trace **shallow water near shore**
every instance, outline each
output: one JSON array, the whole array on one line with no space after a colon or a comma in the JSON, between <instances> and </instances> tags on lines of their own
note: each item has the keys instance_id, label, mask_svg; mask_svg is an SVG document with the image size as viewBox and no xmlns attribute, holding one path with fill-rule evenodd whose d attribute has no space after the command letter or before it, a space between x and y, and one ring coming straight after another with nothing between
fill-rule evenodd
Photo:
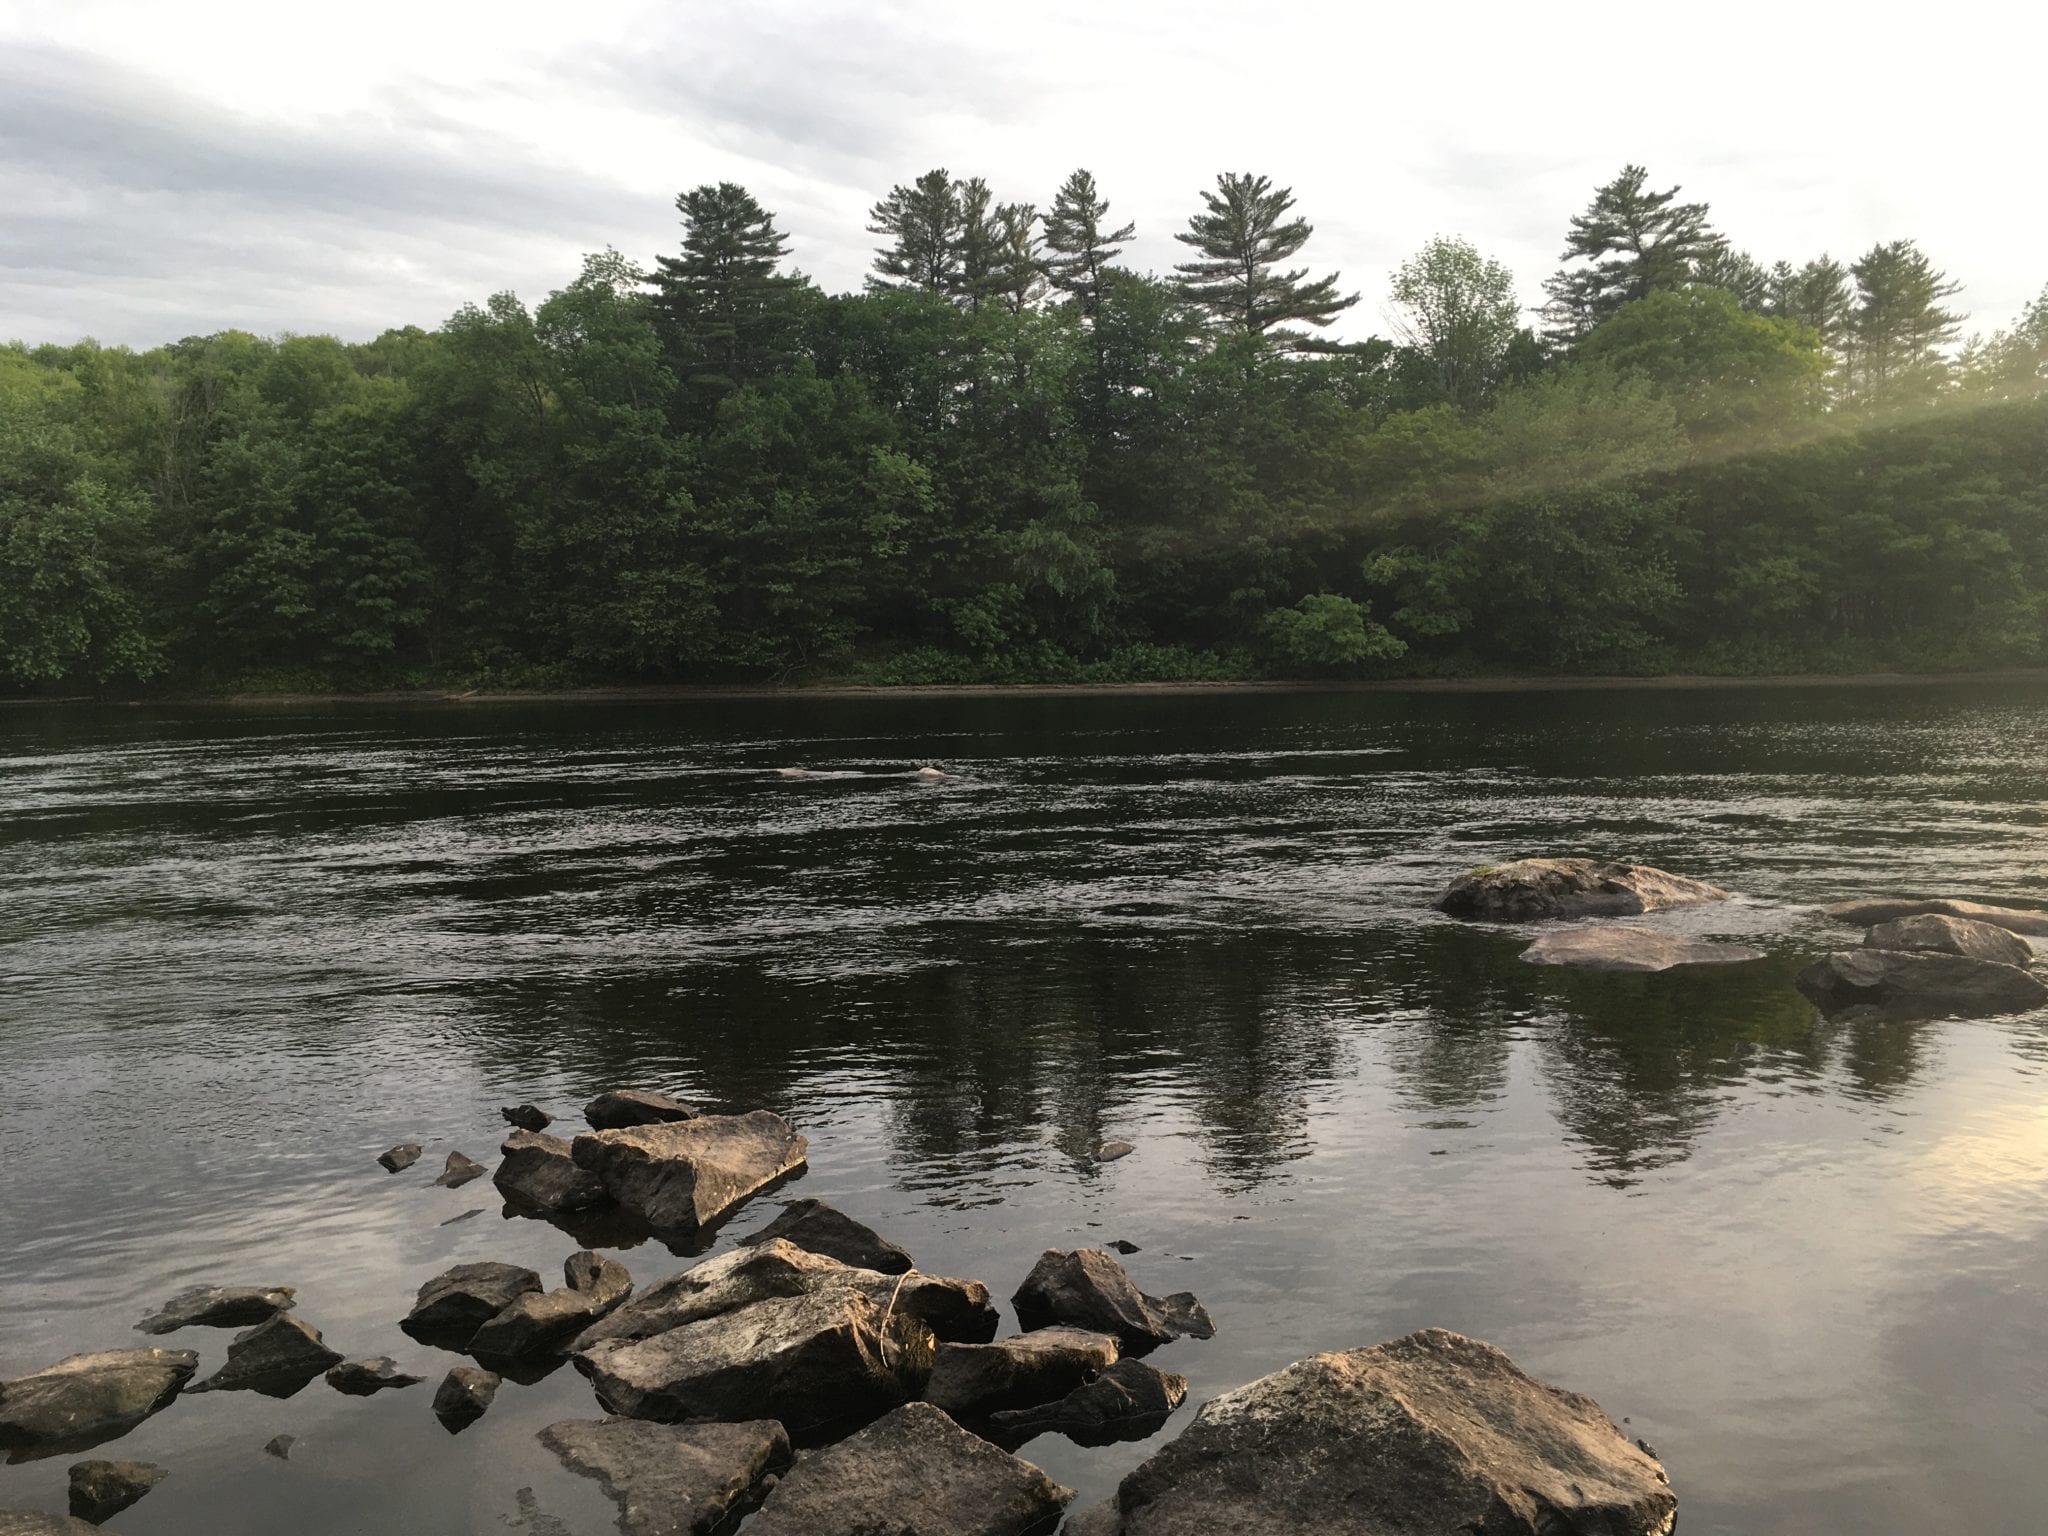
<instances>
[{"instance_id":1,"label":"shallow water near shore","mask_svg":"<svg viewBox=\"0 0 2048 1536\"><path fill-rule=\"evenodd\" d=\"M380 1531L600 1536L615 1510L533 1440L547 1422L599 1413L574 1369L504 1389L482 1422L452 1438L430 1416L431 1381L454 1362L397 1331L417 1285L451 1263L502 1258L555 1274L575 1243L543 1223L503 1218L490 1182L431 1187L449 1149L495 1163L500 1105L531 1099L565 1119L602 1087L656 1086L722 1109L775 1108L810 1137L811 1170L783 1193L824 1198L906 1246L928 1271L982 1278L1004 1302L1042 1249L1129 1239L1140 1286L1198 1293L1219 1331L1148 1357L1191 1378L1190 1403L1154 1442L1087 1449L1042 1436L1021 1451L1092 1503L1212 1395L1303 1356L1439 1324L1491 1340L1540 1378L1590 1394L1665 1459L1686 1536L2034 1530L2048 1489L2048 1013L1974 1022L1824 1024L1789 985L1804 960L1858 939L1812 910L1850 896L1924 891L2048 905L2048 682L1967 685L1491 694L1361 694L12 709L0 714L0 1380L82 1350L165 1343L219 1365L229 1331L145 1339L131 1324L177 1289L202 1282L297 1285L298 1311L349 1357L390 1353L429 1385L357 1400L315 1383L286 1401L228 1392L185 1399L94 1455L161 1461L172 1476L109 1528L174 1536ZM1520 963L1528 932L1449 923L1427 901L1460 868L1526 853L1631 856L1730 886L1736 901L1644 921L1764 948L1754 965L1646 976L1576 973ZM66 1456L0 1469L0 1508L62 1508ZM646 1243L615 1253L643 1284L689 1262ZM770 1196L718 1233L719 1252L778 1213ZM408 1139L427 1155L397 1176L373 1159ZM1086 1151L1114 1136L1138 1151L1097 1167Z\"/></svg>"}]
</instances>

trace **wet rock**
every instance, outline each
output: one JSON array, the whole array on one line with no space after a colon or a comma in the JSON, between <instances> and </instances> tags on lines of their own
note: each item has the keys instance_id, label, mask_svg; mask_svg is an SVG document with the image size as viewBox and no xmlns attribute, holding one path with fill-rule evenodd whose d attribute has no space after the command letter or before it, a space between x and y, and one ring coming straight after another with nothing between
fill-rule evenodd
<instances>
[{"instance_id":1,"label":"wet rock","mask_svg":"<svg viewBox=\"0 0 2048 1536\"><path fill-rule=\"evenodd\" d=\"M410 1167L419 1159L422 1149L418 1144L400 1144L379 1155L377 1161L389 1172L398 1172Z\"/></svg>"},{"instance_id":2,"label":"wet rock","mask_svg":"<svg viewBox=\"0 0 2048 1536\"><path fill-rule=\"evenodd\" d=\"M126 1433L169 1404L196 1372L199 1357L192 1351L143 1348L77 1354L23 1377L0 1383L0 1448L12 1463L88 1448Z\"/></svg>"},{"instance_id":3,"label":"wet rock","mask_svg":"<svg viewBox=\"0 0 2048 1536\"><path fill-rule=\"evenodd\" d=\"M291 1451L296 1442L296 1437L289 1434L279 1434L264 1445L264 1453L280 1460L289 1460Z\"/></svg>"},{"instance_id":4,"label":"wet rock","mask_svg":"<svg viewBox=\"0 0 2048 1536\"><path fill-rule=\"evenodd\" d=\"M443 1172L435 1181L436 1186L453 1188L461 1186L483 1175L486 1170L482 1165L459 1151L450 1151Z\"/></svg>"},{"instance_id":5,"label":"wet rock","mask_svg":"<svg viewBox=\"0 0 2048 1536\"><path fill-rule=\"evenodd\" d=\"M563 1421L541 1431L538 1439L572 1471L596 1479L620 1507L619 1529L627 1536L704 1536L725 1529L731 1515L746 1508L771 1470L788 1465L790 1444L781 1424L766 1419L732 1424L670 1425L616 1419L597 1421Z\"/></svg>"},{"instance_id":6,"label":"wet rock","mask_svg":"<svg viewBox=\"0 0 2048 1536\"><path fill-rule=\"evenodd\" d=\"M2024 938L2006 929L1982 921L1929 913L1901 917L1872 926L1863 941L1866 948L1947 953L2018 967L2030 966L2034 958L2033 948Z\"/></svg>"},{"instance_id":7,"label":"wet rock","mask_svg":"<svg viewBox=\"0 0 2048 1536\"><path fill-rule=\"evenodd\" d=\"M593 1129L600 1131L666 1123L682 1122L697 1118L699 1112L694 1107L659 1092L626 1089L604 1092L585 1105L585 1119Z\"/></svg>"},{"instance_id":8,"label":"wet rock","mask_svg":"<svg viewBox=\"0 0 2048 1536\"><path fill-rule=\"evenodd\" d=\"M87 1521L102 1522L136 1503L169 1474L163 1467L151 1463L107 1460L85 1460L68 1468L68 1506L72 1516Z\"/></svg>"},{"instance_id":9,"label":"wet rock","mask_svg":"<svg viewBox=\"0 0 2048 1536\"><path fill-rule=\"evenodd\" d=\"M518 1129L536 1133L543 1131L553 1122L552 1117L538 1107L530 1103L501 1108L501 1114L506 1123Z\"/></svg>"},{"instance_id":10,"label":"wet rock","mask_svg":"<svg viewBox=\"0 0 2048 1536\"><path fill-rule=\"evenodd\" d=\"M104 1528L72 1516L60 1516L40 1512L0 1510L0 1536L97 1536Z\"/></svg>"},{"instance_id":11,"label":"wet rock","mask_svg":"<svg viewBox=\"0 0 2048 1536\"><path fill-rule=\"evenodd\" d=\"M194 1287L172 1297L159 1310L136 1323L136 1330L153 1335L166 1334L188 1326L247 1328L289 1309L296 1294L293 1287L211 1287Z\"/></svg>"},{"instance_id":12,"label":"wet rock","mask_svg":"<svg viewBox=\"0 0 2048 1536\"><path fill-rule=\"evenodd\" d=\"M1529 963L1605 971L1657 972L1677 967L1736 964L1764 958L1763 951L1743 945L1691 938L1644 929L1615 926L1579 928L1542 935L1522 951L1520 958Z\"/></svg>"},{"instance_id":13,"label":"wet rock","mask_svg":"<svg viewBox=\"0 0 2048 1536\"><path fill-rule=\"evenodd\" d=\"M465 1351L479 1329L522 1296L542 1290L540 1279L534 1270L502 1263L487 1262L457 1265L420 1286L414 1308L399 1325L408 1335L431 1346Z\"/></svg>"},{"instance_id":14,"label":"wet rock","mask_svg":"<svg viewBox=\"0 0 2048 1536\"><path fill-rule=\"evenodd\" d=\"M749 1536L946 1536L1019 1536L1048 1527L1073 1495L1034 1466L967 1432L930 1404L910 1402L844 1441L803 1457L777 1484L748 1530Z\"/></svg>"},{"instance_id":15,"label":"wet rock","mask_svg":"<svg viewBox=\"0 0 2048 1536\"><path fill-rule=\"evenodd\" d=\"M2048 987L2025 969L1948 953L1866 948L1829 955L1799 973L1794 984L1827 1015L1864 1007L1892 1017L1974 1016L2028 1011L2048 1002Z\"/></svg>"},{"instance_id":16,"label":"wet rock","mask_svg":"<svg viewBox=\"0 0 2048 1536\"><path fill-rule=\"evenodd\" d=\"M1455 879L1434 904L1438 909L1454 917L1486 921L1519 922L1543 919L1633 916L1666 908L1728 899L1727 890L1645 865L1578 858L1521 860L1473 870Z\"/></svg>"},{"instance_id":17,"label":"wet rock","mask_svg":"<svg viewBox=\"0 0 2048 1536\"><path fill-rule=\"evenodd\" d=\"M566 1287L542 1293L529 1293L519 1296L477 1330L467 1349L479 1357L518 1359L562 1347L625 1300L633 1289L629 1273L621 1264L586 1249L574 1255L565 1264Z\"/></svg>"},{"instance_id":18,"label":"wet rock","mask_svg":"<svg viewBox=\"0 0 2048 1536\"><path fill-rule=\"evenodd\" d=\"M1099 1248L1068 1251L1046 1250L1011 1300L1021 1325L1028 1330L1059 1324L1113 1335L1125 1353L1140 1354L1178 1337L1213 1338L1213 1321L1191 1293L1177 1293L1161 1298L1140 1292L1122 1266Z\"/></svg>"},{"instance_id":19,"label":"wet rock","mask_svg":"<svg viewBox=\"0 0 2048 1536\"><path fill-rule=\"evenodd\" d=\"M344 1358L323 1343L320 1331L293 1314L283 1313L240 1334L228 1345L226 1363L211 1376L187 1389L191 1392L249 1390L281 1399L293 1395Z\"/></svg>"},{"instance_id":20,"label":"wet rock","mask_svg":"<svg viewBox=\"0 0 2048 1536\"><path fill-rule=\"evenodd\" d=\"M772 1298L638 1340L602 1340L580 1351L576 1358L606 1410L623 1416L669 1422L774 1417L796 1432L836 1421L870 1416L918 1394L930 1369L933 1336L922 1322L846 1286L797 1296Z\"/></svg>"},{"instance_id":21,"label":"wet rock","mask_svg":"<svg viewBox=\"0 0 2048 1536\"><path fill-rule=\"evenodd\" d=\"M1059 1432L1081 1445L1096 1446L1147 1438L1159 1430L1186 1398L1186 1377L1161 1371L1139 1360L1118 1360L1090 1382L1075 1388L1059 1401L994 1413L990 1426L1000 1435L1022 1439L1048 1432Z\"/></svg>"},{"instance_id":22,"label":"wet rock","mask_svg":"<svg viewBox=\"0 0 2048 1536\"><path fill-rule=\"evenodd\" d=\"M645 1220L659 1234L689 1239L755 1194L805 1166L806 1141L779 1116L764 1110L736 1116L706 1116L686 1121L628 1127L578 1135L571 1148L577 1166L599 1177L607 1193L621 1206Z\"/></svg>"},{"instance_id":23,"label":"wet rock","mask_svg":"<svg viewBox=\"0 0 2048 1536\"><path fill-rule=\"evenodd\" d=\"M1135 1145L1125 1141L1112 1140L1102 1143L1092 1154L1092 1160L1098 1163L1104 1163L1120 1159L1136 1151Z\"/></svg>"},{"instance_id":24,"label":"wet rock","mask_svg":"<svg viewBox=\"0 0 2048 1536\"><path fill-rule=\"evenodd\" d=\"M338 1391L355 1396L368 1396L383 1390L404 1388L422 1382L424 1378L399 1371L395 1361L388 1357L373 1357L368 1359L340 1362L326 1372L327 1383Z\"/></svg>"},{"instance_id":25,"label":"wet rock","mask_svg":"<svg viewBox=\"0 0 2048 1536\"><path fill-rule=\"evenodd\" d=\"M811 1252L824 1255L851 1266L891 1274L906 1273L916 1266L908 1253L870 1228L815 1198L790 1202L779 1216L758 1232L740 1240L741 1246L754 1246L778 1238Z\"/></svg>"},{"instance_id":26,"label":"wet rock","mask_svg":"<svg viewBox=\"0 0 2048 1536\"><path fill-rule=\"evenodd\" d=\"M501 1144L501 1161L493 1175L493 1182L508 1201L527 1210L550 1213L581 1211L606 1203L608 1198L598 1177L576 1165L568 1141L527 1131L516 1131Z\"/></svg>"},{"instance_id":27,"label":"wet rock","mask_svg":"<svg viewBox=\"0 0 2048 1536\"><path fill-rule=\"evenodd\" d=\"M493 1401L502 1378L493 1371L469 1367L456 1367L450 1370L437 1389L432 1405L434 1414L451 1434L459 1433L484 1415Z\"/></svg>"},{"instance_id":28,"label":"wet rock","mask_svg":"<svg viewBox=\"0 0 2048 1536\"><path fill-rule=\"evenodd\" d=\"M1825 916L1857 926L1879 925L1906 917L1931 914L1984 922L2024 936L2048 936L2048 913L1986 904L1951 898L1913 899L1891 898L1844 902L1825 909Z\"/></svg>"},{"instance_id":29,"label":"wet rock","mask_svg":"<svg viewBox=\"0 0 2048 1536\"><path fill-rule=\"evenodd\" d=\"M981 1420L998 1411L1050 1403L1091 1380L1119 1358L1117 1339L1105 1334L1067 1327L1050 1327L985 1344L938 1344L924 1399L961 1421Z\"/></svg>"},{"instance_id":30,"label":"wet rock","mask_svg":"<svg viewBox=\"0 0 2048 1536\"><path fill-rule=\"evenodd\" d=\"M1112 1250L1122 1255L1128 1256L1141 1252L1140 1246L1127 1240L1117 1239L1103 1245L1108 1249Z\"/></svg>"},{"instance_id":31,"label":"wet rock","mask_svg":"<svg viewBox=\"0 0 2048 1536\"><path fill-rule=\"evenodd\" d=\"M1534 1381L1491 1345L1433 1328L1368 1349L1313 1356L1207 1403L1185 1432L1122 1480L1111 1524L1091 1512L1089 1530L1131 1536L1191 1536L1226 1530L1244 1536L1292 1536L1307 1530L1337 1536L1564 1536L1660 1536L1674 1527L1676 1503L1661 1465L1627 1439L1591 1399Z\"/></svg>"}]
</instances>

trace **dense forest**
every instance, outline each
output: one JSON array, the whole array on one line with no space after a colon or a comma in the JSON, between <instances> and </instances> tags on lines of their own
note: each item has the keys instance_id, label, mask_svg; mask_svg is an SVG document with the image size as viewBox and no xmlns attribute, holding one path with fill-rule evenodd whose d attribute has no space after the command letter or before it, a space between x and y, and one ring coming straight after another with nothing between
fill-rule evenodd
<instances>
[{"instance_id":1,"label":"dense forest","mask_svg":"<svg viewBox=\"0 0 2048 1536\"><path fill-rule=\"evenodd\" d=\"M532 310L510 293L366 342L224 331L141 352L93 344L0 347L0 688L16 692L253 687L359 688L749 680L918 682L1986 667L2048 660L2048 291L2011 330L1965 343L1953 285L1912 240L1766 267L1714 228L1709 211L1629 166L1571 220L1537 325L1525 324L1510 273L1462 239L1433 238L1399 269L1385 298L1392 337L1335 342L1327 328L1360 299L1310 260L1311 225L1268 177L1222 174L1177 236L1187 258L1165 276L1133 272L1118 257L1135 233L1081 170L1041 209L936 169L876 202L874 271L862 293L828 294L788 265L786 236L744 187L706 184L679 196L680 245L645 266L608 251Z\"/></svg>"}]
</instances>

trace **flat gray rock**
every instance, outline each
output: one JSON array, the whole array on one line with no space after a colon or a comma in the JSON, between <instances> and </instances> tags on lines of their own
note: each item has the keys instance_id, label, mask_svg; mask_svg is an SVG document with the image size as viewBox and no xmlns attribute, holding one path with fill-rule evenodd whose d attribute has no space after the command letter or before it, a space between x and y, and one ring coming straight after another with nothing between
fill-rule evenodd
<instances>
[{"instance_id":1,"label":"flat gray rock","mask_svg":"<svg viewBox=\"0 0 2048 1536\"><path fill-rule=\"evenodd\" d=\"M625 1300L633 1289L630 1276L623 1266L588 1249L571 1256L565 1265L566 1286L543 1293L530 1291L517 1297L476 1331L467 1348L471 1354L501 1361L519 1359L563 1349L574 1338Z\"/></svg>"},{"instance_id":2,"label":"flat gray rock","mask_svg":"<svg viewBox=\"0 0 2048 1536\"><path fill-rule=\"evenodd\" d=\"M102 1522L136 1503L169 1474L164 1468L153 1463L105 1460L85 1460L68 1468L68 1503L71 1515L82 1520Z\"/></svg>"},{"instance_id":3,"label":"flat gray rock","mask_svg":"<svg viewBox=\"0 0 2048 1536\"><path fill-rule=\"evenodd\" d=\"M961 1421L975 1421L1004 1410L1051 1403L1094 1378L1117 1360L1120 1348L1114 1336L1072 1327L1048 1327L986 1344L938 1344L924 1399Z\"/></svg>"},{"instance_id":4,"label":"flat gray rock","mask_svg":"<svg viewBox=\"0 0 2048 1536\"><path fill-rule=\"evenodd\" d=\"M1434 904L1439 910L1457 918L1501 922L1632 916L1673 907L1726 900L1727 890L1646 865L1581 858L1526 859L1474 869L1455 879Z\"/></svg>"},{"instance_id":5,"label":"flat gray rock","mask_svg":"<svg viewBox=\"0 0 2048 1536\"><path fill-rule=\"evenodd\" d=\"M806 1141L779 1116L764 1110L741 1115L717 1116L585 1133L571 1144L576 1166L596 1175L611 1198L663 1236L688 1240L754 1195L805 1166Z\"/></svg>"},{"instance_id":6,"label":"flat gray rock","mask_svg":"<svg viewBox=\"0 0 2048 1536\"><path fill-rule=\"evenodd\" d=\"M1026 1331L1059 1324L1112 1335L1124 1353L1136 1355L1180 1337L1213 1338L1214 1324L1192 1293L1156 1297L1140 1292L1118 1260L1100 1249L1046 1250L1011 1300L1020 1324Z\"/></svg>"},{"instance_id":7,"label":"flat gray rock","mask_svg":"<svg viewBox=\"0 0 2048 1536\"><path fill-rule=\"evenodd\" d=\"M136 1330L157 1336L190 1326L247 1328L289 1309L295 1297L295 1289L287 1286L269 1287L237 1287L201 1286L182 1291L168 1300L159 1310L136 1323Z\"/></svg>"},{"instance_id":8,"label":"flat gray rock","mask_svg":"<svg viewBox=\"0 0 2048 1536\"><path fill-rule=\"evenodd\" d=\"M927 1403L907 1403L844 1441L803 1456L773 1490L747 1532L749 1536L1019 1536L1048 1527L1073 1495L1036 1467L961 1429L946 1415Z\"/></svg>"},{"instance_id":9,"label":"flat gray rock","mask_svg":"<svg viewBox=\"0 0 2048 1536\"><path fill-rule=\"evenodd\" d=\"M1743 945L1683 937L1650 930L1615 926L1579 928L1544 934L1522 951L1520 958L1529 963L1608 971L1656 972L1684 966L1739 964L1764 958L1763 951Z\"/></svg>"},{"instance_id":10,"label":"flat gray rock","mask_svg":"<svg viewBox=\"0 0 2048 1536\"><path fill-rule=\"evenodd\" d=\"M290 1397L344 1359L342 1355L324 1344L320 1331L293 1314L284 1312L236 1336L228 1346L226 1363L211 1376L187 1389L192 1392L251 1390L267 1396Z\"/></svg>"},{"instance_id":11,"label":"flat gray rock","mask_svg":"<svg viewBox=\"0 0 2048 1536\"><path fill-rule=\"evenodd\" d=\"M907 1273L915 1267L909 1254L868 1227L814 1198L790 1202L781 1213L762 1230L741 1240L741 1246L755 1246L778 1237L810 1252L821 1254L854 1267L892 1274Z\"/></svg>"},{"instance_id":12,"label":"flat gray rock","mask_svg":"<svg viewBox=\"0 0 2048 1536\"><path fill-rule=\"evenodd\" d=\"M0 1536L97 1536L104 1528L75 1517L54 1515L39 1512L0 1510Z\"/></svg>"},{"instance_id":13,"label":"flat gray rock","mask_svg":"<svg viewBox=\"0 0 2048 1536\"><path fill-rule=\"evenodd\" d=\"M1984 922L2014 933L2032 936L2048 936L2048 913L1979 903L1955 898L1882 898L1841 903L1824 909L1827 917L1857 926L1876 925L1915 915L1939 915Z\"/></svg>"},{"instance_id":14,"label":"flat gray rock","mask_svg":"<svg viewBox=\"0 0 2048 1536\"><path fill-rule=\"evenodd\" d=\"M1900 917L1872 926L1864 938L1864 948L1947 953L2019 967L2031 966L2035 952L2026 939L2005 928L1978 920L1928 913Z\"/></svg>"},{"instance_id":15,"label":"flat gray rock","mask_svg":"<svg viewBox=\"0 0 2048 1536\"><path fill-rule=\"evenodd\" d=\"M76 1354L28 1375L0 1383L0 1449L11 1463L86 1449L124 1434L174 1400L195 1372L199 1358L194 1351L142 1348Z\"/></svg>"},{"instance_id":16,"label":"flat gray rock","mask_svg":"<svg viewBox=\"0 0 2048 1536\"><path fill-rule=\"evenodd\" d=\"M624 1419L563 1421L546 1427L537 1438L573 1471L595 1479L620 1506L619 1528L627 1536L707 1536L724 1528L731 1514L746 1507L764 1476L789 1464L790 1444L781 1424L765 1419L732 1424L666 1425Z\"/></svg>"},{"instance_id":17,"label":"flat gray rock","mask_svg":"<svg viewBox=\"0 0 2048 1536\"><path fill-rule=\"evenodd\" d=\"M658 1092L632 1089L606 1091L585 1105L585 1119L594 1130L607 1130L654 1124L681 1122L696 1118L699 1113L695 1107Z\"/></svg>"},{"instance_id":18,"label":"flat gray rock","mask_svg":"<svg viewBox=\"0 0 2048 1536\"><path fill-rule=\"evenodd\" d=\"M1799 973L1794 984L1827 1015L1840 1014L1852 1009L1870 1009L1892 1017L1984 1016L2029 1011L2048 1002L2048 987L2029 971L2017 967L1940 952L1863 948L1829 955Z\"/></svg>"},{"instance_id":19,"label":"flat gray rock","mask_svg":"<svg viewBox=\"0 0 2048 1536\"><path fill-rule=\"evenodd\" d=\"M418 1144L400 1144L389 1149L377 1158L378 1163L389 1172L401 1171L413 1165L421 1155L422 1149Z\"/></svg>"},{"instance_id":20,"label":"flat gray rock","mask_svg":"<svg viewBox=\"0 0 2048 1536\"><path fill-rule=\"evenodd\" d=\"M417 1294L415 1305L399 1327L410 1336L428 1345L466 1351L477 1331L521 1296L542 1290L539 1275L531 1269L502 1263L486 1262L455 1266L423 1284Z\"/></svg>"},{"instance_id":21,"label":"flat gray rock","mask_svg":"<svg viewBox=\"0 0 2048 1536\"><path fill-rule=\"evenodd\" d=\"M576 1166L568 1140L519 1129L501 1144L501 1160L492 1177L497 1190L516 1208L543 1213L561 1213L585 1210L607 1203L608 1197L598 1176Z\"/></svg>"}]
</instances>

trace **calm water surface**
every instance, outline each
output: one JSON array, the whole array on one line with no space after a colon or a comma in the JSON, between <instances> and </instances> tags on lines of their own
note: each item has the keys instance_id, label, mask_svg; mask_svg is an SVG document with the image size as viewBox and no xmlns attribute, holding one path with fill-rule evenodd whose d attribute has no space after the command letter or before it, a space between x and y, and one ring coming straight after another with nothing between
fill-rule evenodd
<instances>
[{"instance_id":1,"label":"calm water surface","mask_svg":"<svg viewBox=\"0 0 2048 1536\"><path fill-rule=\"evenodd\" d=\"M2048 903L2048 688L1983 687L1539 694L739 701L702 704L0 710L0 1378L79 1350L143 1343L132 1322L194 1282L289 1283L332 1345L436 1375L452 1362L397 1331L417 1285L450 1263L503 1258L552 1273L575 1244L545 1224L503 1218L489 1184L429 1186L449 1148L493 1160L502 1104L530 1098L563 1114L610 1085L653 1085L727 1109L776 1108L810 1136L811 1171L791 1192L825 1198L903 1242L927 1270L980 1277L1005 1299L1042 1249L1130 1239L1141 1286L1199 1293L1220 1331L1154 1355L1204 1398L1305 1355L1440 1324L1493 1340L1540 1377L1589 1393L1662 1453L1688 1536L2039 1530L2048 1466L2048 1017L1835 1027L1817 1020L1788 984L1801 961L1854 936L1814 917L1815 903L1904 889ZM484 1421L453 1439L429 1415L428 1386L357 1401L316 1383L288 1401L225 1393L183 1400L102 1454L161 1461L173 1475L111 1528L160 1536L423 1532L601 1536L613 1508L533 1442L544 1423L597 1410L569 1369L502 1393ZM1649 922L1761 945L1770 959L1718 973L1637 977L1559 972L1518 962L1525 934L1448 923L1426 901L1458 868L1523 853L1635 856L1729 885L1738 901ZM1023 1452L1092 1502L1149 1450L1038 1439ZM0 1469L0 1507L61 1509L66 1457ZM645 1244L618 1254L643 1284L685 1262ZM371 1160L400 1139L428 1143L420 1166L394 1178ZM173 1338L215 1368L230 1334L197 1329ZM720 1234L720 1249L776 1214L762 1201ZM1140 1150L1101 1168L1084 1153L1109 1136ZM960 775L933 787L905 778L923 760ZM288 1464L261 1453L277 1432L299 1439Z\"/></svg>"}]
</instances>

